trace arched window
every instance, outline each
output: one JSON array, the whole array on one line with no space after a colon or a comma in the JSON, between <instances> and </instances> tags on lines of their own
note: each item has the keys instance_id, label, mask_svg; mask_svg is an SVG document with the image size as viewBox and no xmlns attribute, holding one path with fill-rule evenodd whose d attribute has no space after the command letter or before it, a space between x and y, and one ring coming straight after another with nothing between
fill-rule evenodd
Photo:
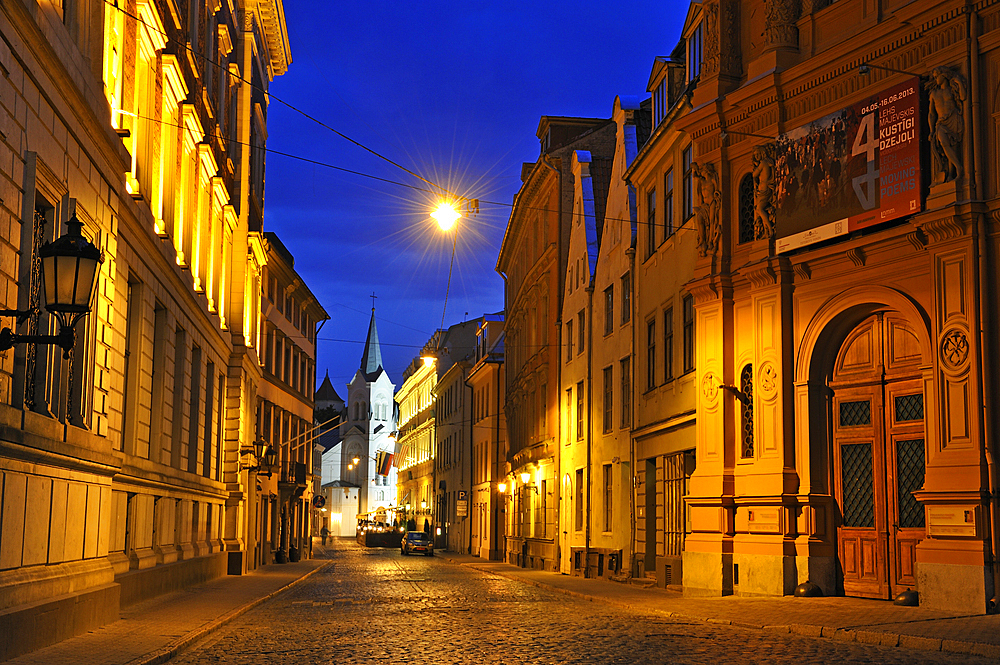
<instances>
[{"instance_id":1,"label":"arched window","mask_svg":"<svg viewBox=\"0 0 1000 665\"><path fill-rule=\"evenodd\" d=\"M752 364L747 364L742 368L740 380L740 389L742 393L741 408L741 459L752 459L754 455L753 389L753 373Z\"/></svg>"},{"instance_id":2,"label":"arched window","mask_svg":"<svg viewBox=\"0 0 1000 665\"><path fill-rule=\"evenodd\" d=\"M752 174L747 174L741 179L738 192L739 202L739 224L738 243L742 244L755 240L754 221L754 184Z\"/></svg>"},{"instance_id":3,"label":"arched window","mask_svg":"<svg viewBox=\"0 0 1000 665\"><path fill-rule=\"evenodd\" d=\"M355 402L354 407L354 418L352 418L356 421L360 419L360 404L357 402Z\"/></svg>"}]
</instances>

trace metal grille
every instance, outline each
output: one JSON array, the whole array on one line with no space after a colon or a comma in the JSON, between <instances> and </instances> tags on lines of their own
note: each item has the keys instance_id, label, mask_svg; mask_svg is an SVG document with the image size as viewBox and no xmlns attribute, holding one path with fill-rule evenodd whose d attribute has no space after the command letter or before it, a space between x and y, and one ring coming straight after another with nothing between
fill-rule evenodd
<instances>
[{"instance_id":1,"label":"metal grille","mask_svg":"<svg viewBox=\"0 0 1000 665\"><path fill-rule=\"evenodd\" d=\"M754 206L754 186L753 177L748 174L741 180L739 188L739 238L738 242L741 244L753 241L755 238L754 219L755 215Z\"/></svg>"},{"instance_id":2,"label":"metal grille","mask_svg":"<svg viewBox=\"0 0 1000 665\"><path fill-rule=\"evenodd\" d=\"M741 457L745 459L754 457L753 388L753 370L751 364L746 364L741 373L741 390L747 400L741 403L741 430L742 438Z\"/></svg>"},{"instance_id":3,"label":"metal grille","mask_svg":"<svg viewBox=\"0 0 1000 665\"><path fill-rule=\"evenodd\" d=\"M663 461L663 472L664 478L663 491L664 513L664 556L681 556L683 547L684 535L684 506L683 499L685 475L684 452L664 456Z\"/></svg>"},{"instance_id":4,"label":"metal grille","mask_svg":"<svg viewBox=\"0 0 1000 665\"><path fill-rule=\"evenodd\" d=\"M922 528L925 524L925 515L924 506L914 498L912 493L923 486L925 466L925 451L923 439L896 442L896 461L898 500L898 525L902 528Z\"/></svg>"},{"instance_id":5,"label":"metal grille","mask_svg":"<svg viewBox=\"0 0 1000 665\"><path fill-rule=\"evenodd\" d=\"M842 487L843 491L843 527L874 528L872 453L871 443L841 444Z\"/></svg>"},{"instance_id":6,"label":"metal grille","mask_svg":"<svg viewBox=\"0 0 1000 665\"><path fill-rule=\"evenodd\" d=\"M840 402L839 422L841 427L849 427L871 425L871 404L869 400L862 401Z\"/></svg>"},{"instance_id":7,"label":"metal grille","mask_svg":"<svg viewBox=\"0 0 1000 665\"><path fill-rule=\"evenodd\" d=\"M41 275L41 262L39 251L44 239L44 231L46 220L42 211L35 209L33 219L33 231L30 261L29 296L28 308L31 312L27 322L27 335L37 335L39 331ZM26 354L25 367L25 394L24 401L27 409L34 410L36 402L35 396L36 384L36 344L27 344L25 350Z\"/></svg>"},{"instance_id":8,"label":"metal grille","mask_svg":"<svg viewBox=\"0 0 1000 665\"><path fill-rule=\"evenodd\" d=\"M915 395L897 396L894 401L895 407L895 419L897 422L906 421L914 421L923 420L923 398L922 394L913 394Z\"/></svg>"}]
</instances>

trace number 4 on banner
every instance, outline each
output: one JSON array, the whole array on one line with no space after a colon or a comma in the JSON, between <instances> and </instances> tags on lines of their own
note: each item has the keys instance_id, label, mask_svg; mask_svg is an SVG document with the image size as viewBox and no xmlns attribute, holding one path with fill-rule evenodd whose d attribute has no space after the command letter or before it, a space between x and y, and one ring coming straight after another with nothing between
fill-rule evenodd
<instances>
[{"instance_id":1,"label":"number 4 on banner","mask_svg":"<svg viewBox=\"0 0 1000 665\"><path fill-rule=\"evenodd\" d=\"M876 166L876 152L879 142L875 126L875 113L870 113L863 116L852 149L852 157L864 153L866 157L866 174L852 178L853 189L864 210L870 210L876 207L878 203L878 182L879 172ZM867 191L862 190L862 185L867 185Z\"/></svg>"}]
</instances>

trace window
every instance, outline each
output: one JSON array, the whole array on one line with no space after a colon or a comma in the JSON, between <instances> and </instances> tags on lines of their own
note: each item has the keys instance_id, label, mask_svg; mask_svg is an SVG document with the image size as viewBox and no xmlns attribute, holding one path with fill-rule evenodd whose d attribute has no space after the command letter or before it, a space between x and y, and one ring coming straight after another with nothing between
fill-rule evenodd
<instances>
[{"instance_id":1,"label":"window","mask_svg":"<svg viewBox=\"0 0 1000 665\"><path fill-rule=\"evenodd\" d=\"M665 310L663 319L664 331L664 382L670 381L674 378L673 371L673 312L672 307Z\"/></svg>"},{"instance_id":2,"label":"window","mask_svg":"<svg viewBox=\"0 0 1000 665\"><path fill-rule=\"evenodd\" d=\"M576 387L577 394L576 407L576 438L579 441L584 439L584 384L581 380Z\"/></svg>"},{"instance_id":3,"label":"window","mask_svg":"<svg viewBox=\"0 0 1000 665\"><path fill-rule=\"evenodd\" d=\"M627 357L620 360L621 372L621 394L622 392L620 421L622 429L630 426L630 359Z\"/></svg>"},{"instance_id":4,"label":"window","mask_svg":"<svg viewBox=\"0 0 1000 665\"><path fill-rule=\"evenodd\" d=\"M702 24L699 23L691 34L687 40L687 82L699 77L702 63Z\"/></svg>"},{"instance_id":5,"label":"window","mask_svg":"<svg viewBox=\"0 0 1000 665\"><path fill-rule=\"evenodd\" d=\"M753 373L752 364L746 364L741 372L740 383L740 389L744 395L741 401L741 459L752 459L754 455L754 433L753 410Z\"/></svg>"},{"instance_id":6,"label":"window","mask_svg":"<svg viewBox=\"0 0 1000 665\"><path fill-rule=\"evenodd\" d=\"M602 426L604 434L612 431L613 423L613 367L609 366L603 369L603 417Z\"/></svg>"},{"instance_id":7,"label":"window","mask_svg":"<svg viewBox=\"0 0 1000 665\"><path fill-rule=\"evenodd\" d=\"M665 240L674 234L673 220L673 169L668 169L664 178L664 196L663 213L664 217L662 241L667 241Z\"/></svg>"},{"instance_id":8,"label":"window","mask_svg":"<svg viewBox=\"0 0 1000 665\"><path fill-rule=\"evenodd\" d=\"M667 106L667 80L665 76L655 88L653 96L653 107L654 119L653 126L655 127L662 121L666 114Z\"/></svg>"},{"instance_id":9,"label":"window","mask_svg":"<svg viewBox=\"0 0 1000 665\"><path fill-rule=\"evenodd\" d=\"M612 464L604 464L603 469L604 503L604 518L603 531L608 532L612 530L613 489Z\"/></svg>"},{"instance_id":10,"label":"window","mask_svg":"<svg viewBox=\"0 0 1000 665\"><path fill-rule=\"evenodd\" d=\"M621 320L622 324L628 323L630 320L630 291L631 293L630 277L630 273L626 273L621 277L622 309Z\"/></svg>"},{"instance_id":11,"label":"window","mask_svg":"<svg viewBox=\"0 0 1000 665\"><path fill-rule=\"evenodd\" d=\"M566 433L566 443L569 444L572 434L570 427L569 419L571 419L573 402L573 388L566 388L566 403L565 412L567 421L565 429Z\"/></svg>"},{"instance_id":12,"label":"window","mask_svg":"<svg viewBox=\"0 0 1000 665\"><path fill-rule=\"evenodd\" d=\"M567 354L566 358L567 362L571 361L573 357L573 321L571 320L566 323L566 336Z\"/></svg>"},{"instance_id":13,"label":"window","mask_svg":"<svg viewBox=\"0 0 1000 665\"><path fill-rule=\"evenodd\" d=\"M682 191L682 225L693 216L693 158L692 149L689 145L682 153L683 174Z\"/></svg>"},{"instance_id":14,"label":"window","mask_svg":"<svg viewBox=\"0 0 1000 665\"><path fill-rule=\"evenodd\" d=\"M755 216L754 203L754 186L752 174L747 174L741 179L738 192L739 202L739 226L738 241L740 244L750 242L755 239L754 220Z\"/></svg>"},{"instance_id":15,"label":"window","mask_svg":"<svg viewBox=\"0 0 1000 665\"><path fill-rule=\"evenodd\" d=\"M685 373L694 370L694 357L695 353L694 342L694 319L693 300L692 296L688 295L683 298L683 368Z\"/></svg>"},{"instance_id":16,"label":"window","mask_svg":"<svg viewBox=\"0 0 1000 665\"><path fill-rule=\"evenodd\" d=\"M578 532L583 529L584 513L584 483L583 479L584 473L584 469L577 469L575 474L576 478L575 505L575 528Z\"/></svg>"},{"instance_id":17,"label":"window","mask_svg":"<svg viewBox=\"0 0 1000 665\"><path fill-rule=\"evenodd\" d=\"M657 244L656 241L656 191L654 189L647 193L647 227L646 231L647 239L646 258L648 258L655 252Z\"/></svg>"},{"instance_id":18,"label":"window","mask_svg":"<svg viewBox=\"0 0 1000 665\"><path fill-rule=\"evenodd\" d=\"M655 320L650 320L647 324L647 391L656 387L655 375L656 353L656 331Z\"/></svg>"},{"instance_id":19,"label":"window","mask_svg":"<svg viewBox=\"0 0 1000 665\"><path fill-rule=\"evenodd\" d=\"M613 284L604 290L605 300L605 316L604 335L612 334L613 329L614 299Z\"/></svg>"},{"instance_id":20,"label":"window","mask_svg":"<svg viewBox=\"0 0 1000 665\"><path fill-rule=\"evenodd\" d=\"M578 314L578 344L577 353L583 353L585 346L585 310L581 310Z\"/></svg>"},{"instance_id":21,"label":"window","mask_svg":"<svg viewBox=\"0 0 1000 665\"><path fill-rule=\"evenodd\" d=\"M538 405L540 417L540 429L541 427L540 435L545 437L547 433L547 411L546 404L547 384L542 384L538 396L539 401Z\"/></svg>"}]
</instances>

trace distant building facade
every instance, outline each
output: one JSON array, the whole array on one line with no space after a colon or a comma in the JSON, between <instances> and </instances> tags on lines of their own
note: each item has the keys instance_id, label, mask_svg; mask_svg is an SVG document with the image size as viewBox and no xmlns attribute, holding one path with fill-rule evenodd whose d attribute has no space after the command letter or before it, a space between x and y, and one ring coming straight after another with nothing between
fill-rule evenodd
<instances>
[{"instance_id":1,"label":"distant building facade","mask_svg":"<svg viewBox=\"0 0 1000 665\"><path fill-rule=\"evenodd\" d=\"M316 363L316 338L318 330L329 317L294 269L294 258L273 232L264 232L264 244L267 262L264 274L265 291L262 297L263 380L258 390L258 433L277 453L275 466L270 476L257 475L263 496L260 514L262 534L258 563L291 560L307 555L310 550L312 519L311 498L319 490L320 482L314 475L316 433L313 424Z\"/></svg>"},{"instance_id":2,"label":"distant building facade","mask_svg":"<svg viewBox=\"0 0 1000 665\"><path fill-rule=\"evenodd\" d=\"M468 462L471 449L471 439L467 422L468 396L457 392L469 389L463 384L466 370L461 368L451 375L447 384L455 391L447 396L438 388L445 386L441 379L460 362L466 369L475 349L477 321L468 321L437 331L404 373L404 382L394 397L399 409L398 506L405 522L417 530L428 529L435 537L437 546L443 549L449 548L448 530L453 517L464 546L455 551L468 551L468 514L459 518L455 509L459 491L469 492L471 487ZM443 457L442 434L451 448L451 453ZM443 399L451 400L443 412ZM448 413L442 425L442 415Z\"/></svg>"},{"instance_id":3,"label":"distant building facade","mask_svg":"<svg viewBox=\"0 0 1000 665\"><path fill-rule=\"evenodd\" d=\"M484 315L477 331L475 356L467 380L472 393L471 406L471 445L472 489L470 514L471 524L471 554L487 560L503 560L505 543L507 496L497 485L504 480L507 455L505 418L504 413L504 354L503 315Z\"/></svg>"}]
</instances>

